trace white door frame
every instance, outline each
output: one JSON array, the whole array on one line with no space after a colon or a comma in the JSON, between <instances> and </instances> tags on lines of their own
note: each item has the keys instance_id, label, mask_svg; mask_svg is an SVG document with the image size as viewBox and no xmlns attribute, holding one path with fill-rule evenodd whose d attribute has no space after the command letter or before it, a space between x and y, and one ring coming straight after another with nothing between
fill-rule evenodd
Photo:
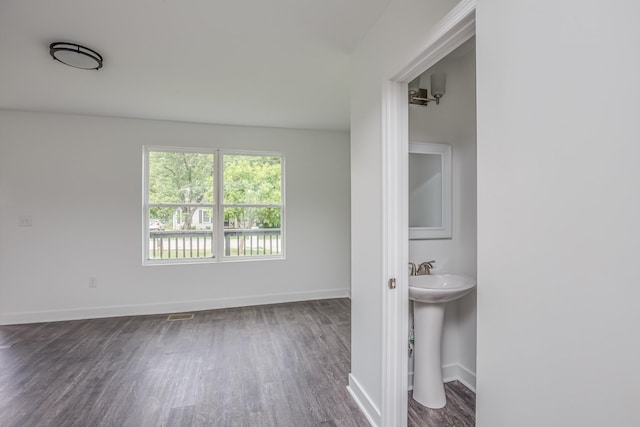
<instances>
[{"instance_id":1,"label":"white door frame","mask_svg":"<svg viewBox=\"0 0 640 427\"><path fill-rule=\"evenodd\" d=\"M396 279L396 289L384 289L382 301L382 382L381 427L407 427L408 385L408 314L409 310L408 287L408 108L407 94L409 82L437 63L456 48L475 35L475 20L476 0L462 0L433 29L422 52L407 64L399 67L400 71L383 84L382 105L382 137L383 201L382 209L383 221L383 280Z\"/></svg>"}]
</instances>

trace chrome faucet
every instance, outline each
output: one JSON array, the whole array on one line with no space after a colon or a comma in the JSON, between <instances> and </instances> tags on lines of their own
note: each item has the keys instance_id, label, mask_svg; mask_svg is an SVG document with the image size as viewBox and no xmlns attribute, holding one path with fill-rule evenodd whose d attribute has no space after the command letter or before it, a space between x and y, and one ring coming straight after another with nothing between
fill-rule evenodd
<instances>
[{"instance_id":1,"label":"chrome faucet","mask_svg":"<svg viewBox=\"0 0 640 427\"><path fill-rule=\"evenodd\" d=\"M433 269L433 265L435 262L435 260L431 260L433 261L429 261L421 263L418 267L416 273L416 275L430 275L431 273L431 269Z\"/></svg>"},{"instance_id":2,"label":"chrome faucet","mask_svg":"<svg viewBox=\"0 0 640 427\"><path fill-rule=\"evenodd\" d=\"M417 274L417 267L415 263L411 262L409 262L410 270L410 276L416 276Z\"/></svg>"}]
</instances>

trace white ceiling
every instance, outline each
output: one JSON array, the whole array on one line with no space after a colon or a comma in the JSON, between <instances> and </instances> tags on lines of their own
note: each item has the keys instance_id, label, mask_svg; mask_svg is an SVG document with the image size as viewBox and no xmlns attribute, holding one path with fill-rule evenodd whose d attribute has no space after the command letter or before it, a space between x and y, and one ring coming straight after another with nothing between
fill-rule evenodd
<instances>
[{"instance_id":1,"label":"white ceiling","mask_svg":"<svg viewBox=\"0 0 640 427\"><path fill-rule=\"evenodd\" d=\"M72 113L198 122L316 129L349 129L349 55L391 0L55 0L7 0L0 3L0 109ZM78 70L56 62L49 56L48 45L53 41L75 42L98 51L104 57L104 68L98 71Z\"/></svg>"}]
</instances>

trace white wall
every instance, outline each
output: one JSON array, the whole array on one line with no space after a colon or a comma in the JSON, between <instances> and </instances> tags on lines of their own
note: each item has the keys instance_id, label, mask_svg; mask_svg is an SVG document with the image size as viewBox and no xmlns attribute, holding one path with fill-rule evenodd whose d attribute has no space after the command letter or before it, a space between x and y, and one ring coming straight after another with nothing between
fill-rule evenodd
<instances>
[{"instance_id":1,"label":"white wall","mask_svg":"<svg viewBox=\"0 0 640 427\"><path fill-rule=\"evenodd\" d=\"M478 375L477 426L482 427L538 426L625 427L638 426L640 339L640 285L638 263L640 253L640 96L639 3L626 1L479 0L477 14L478 148Z\"/></svg>"},{"instance_id":2,"label":"white wall","mask_svg":"<svg viewBox=\"0 0 640 427\"><path fill-rule=\"evenodd\" d=\"M443 271L476 276L477 236L476 219L476 170L475 53L465 45L467 53L461 56L455 54L444 59L423 74L421 87L429 87L429 74L436 72L447 72L447 90L439 105L431 104L427 107L409 106L409 139L413 142L431 142L452 144L452 164L453 201L452 208L452 238L435 240L410 240L409 245L409 260L418 263L430 260L436 260L434 272ZM458 376L470 386L475 387L476 357L476 291L460 300L447 305L443 333L442 363L445 368L445 377L452 379ZM412 359L408 370L412 372Z\"/></svg>"},{"instance_id":3,"label":"white wall","mask_svg":"<svg viewBox=\"0 0 640 427\"><path fill-rule=\"evenodd\" d=\"M9 323L188 310L261 303L344 296L349 295L350 265L349 135L345 132L332 132L222 126L79 116L36 114L2 111L0 115L0 293L0 323ZM144 144L196 147L214 147L281 151L286 159L286 260L142 267L142 148ZM32 215L33 227L18 227L19 215ZM89 277L97 277L98 288L89 288Z\"/></svg>"},{"instance_id":4,"label":"white wall","mask_svg":"<svg viewBox=\"0 0 640 427\"><path fill-rule=\"evenodd\" d=\"M358 392L366 411L374 423L380 423L379 409L381 401L381 357L382 293L386 282L381 273L382 250L381 137L381 88L384 81L389 79L414 57L426 42L430 28L444 16L457 2L452 0L438 0L427 2L419 0L394 0L356 50L352 59L352 78L351 133L351 173L352 217L351 221L352 241L352 346L351 388Z\"/></svg>"}]
</instances>

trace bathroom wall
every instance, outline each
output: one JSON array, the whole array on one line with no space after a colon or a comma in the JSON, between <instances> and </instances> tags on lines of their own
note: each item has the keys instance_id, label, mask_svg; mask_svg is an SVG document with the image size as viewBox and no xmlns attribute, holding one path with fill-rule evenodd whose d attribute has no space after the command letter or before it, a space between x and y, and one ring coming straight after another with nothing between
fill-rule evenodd
<instances>
[{"instance_id":1,"label":"bathroom wall","mask_svg":"<svg viewBox=\"0 0 640 427\"><path fill-rule=\"evenodd\" d=\"M348 296L350 284L349 136L347 132L336 132L196 124L162 121L0 111L0 277L0 323L14 323L188 310ZM232 148L246 150L278 151L284 153L286 182L286 259L261 261L149 266L142 266L142 148L145 144L171 146ZM22 215L32 215L32 227L19 227L17 218ZM97 287L89 288L89 277L97 277Z\"/></svg>"},{"instance_id":2,"label":"bathroom wall","mask_svg":"<svg viewBox=\"0 0 640 427\"><path fill-rule=\"evenodd\" d=\"M439 105L432 103L428 107L409 105L409 138L411 142L427 142L446 143L452 145L452 163L453 205L452 238L435 240L409 240L409 260L417 263L429 260L436 260L434 272L443 271L461 273L476 277L477 238L476 215L476 143L475 84L475 42L473 38L422 75L420 88L429 88L429 75L433 72L445 72L447 76L447 90ZM449 379L458 378L475 389L476 355L476 291L459 300L447 305L443 330L443 357L444 377ZM411 383L412 361L410 358L409 370Z\"/></svg>"}]
</instances>

